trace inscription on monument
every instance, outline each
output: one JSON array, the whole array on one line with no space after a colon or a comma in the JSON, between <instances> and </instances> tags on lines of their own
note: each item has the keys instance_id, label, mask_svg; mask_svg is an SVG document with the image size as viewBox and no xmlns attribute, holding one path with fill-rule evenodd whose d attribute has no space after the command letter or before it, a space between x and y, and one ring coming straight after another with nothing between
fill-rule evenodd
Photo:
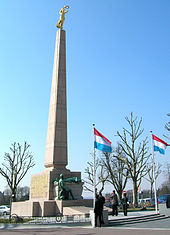
<instances>
[{"instance_id":1,"label":"inscription on monument","mask_svg":"<svg viewBox=\"0 0 170 235\"><path fill-rule=\"evenodd\" d=\"M47 198L48 190L49 192L48 188L49 176L48 174L44 174L40 175L36 175L31 178L31 198Z\"/></svg>"}]
</instances>

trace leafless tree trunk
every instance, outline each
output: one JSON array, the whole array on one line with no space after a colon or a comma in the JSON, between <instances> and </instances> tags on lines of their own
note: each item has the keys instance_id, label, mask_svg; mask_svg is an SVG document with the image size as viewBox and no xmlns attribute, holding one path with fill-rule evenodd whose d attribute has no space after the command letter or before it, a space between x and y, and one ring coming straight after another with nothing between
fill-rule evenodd
<instances>
[{"instance_id":1,"label":"leafless tree trunk","mask_svg":"<svg viewBox=\"0 0 170 235\"><path fill-rule=\"evenodd\" d=\"M17 188L19 184L26 174L30 168L32 168L35 164L33 160L33 157L29 151L30 144L29 146L25 141L23 148L22 147L19 143L14 143L10 149L11 153L5 153L4 158L4 163L2 163L2 168L0 168L0 173L6 180L9 187L11 191L11 194L13 198L13 201L16 201L16 196Z\"/></svg>"},{"instance_id":2,"label":"leafless tree trunk","mask_svg":"<svg viewBox=\"0 0 170 235\"><path fill-rule=\"evenodd\" d=\"M96 169L97 180L96 181L96 187L94 188L100 187L99 193L100 191L101 193L104 189L105 182L107 181L108 176L104 169L104 167L101 163L100 165L100 160L97 158L95 165ZM93 163L91 162L87 162L88 166L85 170L85 172L87 176L85 180L84 179L85 184L84 189L87 191L93 192L93 182L94 184L93 177Z\"/></svg>"},{"instance_id":3,"label":"leafless tree trunk","mask_svg":"<svg viewBox=\"0 0 170 235\"><path fill-rule=\"evenodd\" d=\"M103 152L104 158L101 159L102 164L104 167L109 177L108 177L107 181L113 185L115 190L117 191L120 201L122 198L122 193L126 186L128 178L128 171L125 167L125 162L120 159L119 157L123 155L120 149L120 148L119 144L118 146L112 154L104 152L104 154Z\"/></svg>"},{"instance_id":4,"label":"leafless tree trunk","mask_svg":"<svg viewBox=\"0 0 170 235\"><path fill-rule=\"evenodd\" d=\"M153 173L153 167L151 163L148 163L146 167L148 179L146 176L145 178L149 183L150 181L150 198L152 198L153 194L153 186L154 182ZM161 168L162 166L159 162L157 166L155 166L155 178L156 180L162 171L161 170Z\"/></svg>"},{"instance_id":5,"label":"leafless tree trunk","mask_svg":"<svg viewBox=\"0 0 170 235\"><path fill-rule=\"evenodd\" d=\"M123 134L121 134L118 130L117 134L120 138L121 140L120 145L123 151L127 158L126 161L126 165L132 180L133 184L133 206L136 207L138 206L138 201L137 197L138 193L138 187L139 187L141 183L141 179L147 174L146 168L146 164L150 156L150 154L148 154L147 139L146 137L142 142L140 142L137 146L137 143L136 143L138 139L142 134L144 130L145 129L141 129L142 118L138 121L137 117L133 119L133 113L131 113L131 117L129 118L127 117L125 118L129 126L129 129L123 128Z\"/></svg>"}]
</instances>

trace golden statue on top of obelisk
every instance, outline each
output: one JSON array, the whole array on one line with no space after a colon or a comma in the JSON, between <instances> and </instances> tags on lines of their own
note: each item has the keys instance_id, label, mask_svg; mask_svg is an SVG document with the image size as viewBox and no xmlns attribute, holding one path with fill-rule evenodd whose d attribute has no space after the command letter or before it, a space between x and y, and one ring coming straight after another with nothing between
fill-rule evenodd
<instances>
[{"instance_id":1,"label":"golden statue on top of obelisk","mask_svg":"<svg viewBox=\"0 0 170 235\"><path fill-rule=\"evenodd\" d=\"M56 26L57 26L57 27L62 29L63 28L63 24L65 20L65 15L68 11L69 7L68 5L66 6L65 6L62 8L61 9L59 13L60 13L60 17L58 22Z\"/></svg>"}]
</instances>

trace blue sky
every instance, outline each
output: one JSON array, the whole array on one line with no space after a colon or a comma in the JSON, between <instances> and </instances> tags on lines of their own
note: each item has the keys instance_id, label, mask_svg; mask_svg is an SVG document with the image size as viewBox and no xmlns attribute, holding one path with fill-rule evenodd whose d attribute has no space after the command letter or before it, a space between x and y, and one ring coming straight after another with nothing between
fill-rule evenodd
<instances>
[{"instance_id":1,"label":"blue sky","mask_svg":"<svg viewBox=\"0 0 170 235\"><path fill-rule=\"evenodd\" d=\"M1 81L0 92L0 111L1 115L0 130L0 164L3 160L3 154L8 151L10 146L14 141L22 143L26 140L31 146L36 165L27 175L21 184L29 186L31 174L41 172L44 168L44 162L49 105L55 43L56 25L59 18L59 11L65 4L70 6L64 25L66 31L67 69L67 93L68 115L68 168L74 171L81 171L83 176L87 161L91 161L90 154L93 150L93 135L92 124L96 123L96 128L112 141L113 145L117 142L116 132L126 125L125 116L129 116L131 111L136 116L143 118L144 136L149 136L149 146L151 145L150 136L150 129L156 135L165 140L162 135L166 133L164 126L169 120L166 114L170 112L170 29L170 0L145 0L141 1L133 0L109 0L105 1L99 0L80 0L60 0L40 1L26 0L6 1L0 1L0 24L1 28L0 47L0 77ZM170 150L167 150L165 158L156 153L156 161L170 162ZM4 189L5 183L0 175L1 184L0 190ZM113 189L108 186L108 191Z\"/></svg>"}]
</instances>

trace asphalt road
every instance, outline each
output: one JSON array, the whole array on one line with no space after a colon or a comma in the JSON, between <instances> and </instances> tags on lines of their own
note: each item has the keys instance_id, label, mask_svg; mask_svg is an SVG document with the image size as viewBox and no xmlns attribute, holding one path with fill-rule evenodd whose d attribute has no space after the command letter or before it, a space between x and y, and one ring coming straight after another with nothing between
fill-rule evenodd
<instances>
[{"instance_id":1,"label":"asphalt road","mask_svg":"<svg viewBox=\"0 0 170 235\"><path fill-rule=\"evenodd\" d=\"M21 235L19 234L28 235L154 235L166 235L164 234L170 235L170 216L169 218L156 220L154 221L148 221L137 223L114 226L115 225L99 228L93 228L90 226L81 224L70 224L72 225L66 224L56 224L40 225L36 224L32 225L16 224L1 224L0 227L0 235ZM134 215L137 216L137 214Z\"/></svg>"},{"instance_id":2,"label":"asphalt road","mask_svg":"<svg viewBox=\"0 0 170 235\"><path fill-rule=\"evenodd\" d=\"M101 228L80 228L76 227L78 228L62 228L50 229L46 229L22 230L8 230L2 231L1 229L0 234L3 235L21 235L19 234L28 235L137 235L135 234L140 235L168 235L170 234L170 230L162 229L147 229L141 228L143 229L127 228L115 228L111 227Z\"/></svg>"}]
</instances>

